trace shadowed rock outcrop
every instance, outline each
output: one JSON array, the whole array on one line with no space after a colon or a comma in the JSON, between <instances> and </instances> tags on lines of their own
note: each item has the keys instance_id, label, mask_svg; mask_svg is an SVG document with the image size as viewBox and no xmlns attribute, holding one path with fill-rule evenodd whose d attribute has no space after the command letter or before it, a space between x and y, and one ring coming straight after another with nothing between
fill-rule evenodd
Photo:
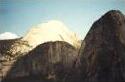
<instances>
[{"instance_id":1,"label":"shadowed rock outcrop","mask_svg":"<svg viewBox=\"0 0 125 82\"><path fill-rule=\"evenodd\" d=\"M125 81L125 17L120 11L114 10L112 10L108 12L93 24L90 30L85 38L85 46L82 45L80 52L81 74L84 81L82 82L121 82Z\"/></svg>"},{"instance_id":2,"label":"shadowed rock outcrop","mask_svg":"<svg viewBox=\"0 0 125 82\"><path fill-rule=\"evenodd\" d=\"M3 82L6 81L13 81L11 82L17 81L19 82L21 79L23 82L32 81L34 79L39 82L40 81L56 81L60 82L61 81L65 81L65 80L70 73L73 68L72 67L74 63L74 61L78 55L77 49L69 44L65 42L61 41L58 41L54 42L49 42L42 44L38 46L27 54L27 55L24 56L19 58L15 63L11 69L8 73L6 77L4 78ZM18 80L15 80L16 79Z\"/></svg>"}]
</instances>

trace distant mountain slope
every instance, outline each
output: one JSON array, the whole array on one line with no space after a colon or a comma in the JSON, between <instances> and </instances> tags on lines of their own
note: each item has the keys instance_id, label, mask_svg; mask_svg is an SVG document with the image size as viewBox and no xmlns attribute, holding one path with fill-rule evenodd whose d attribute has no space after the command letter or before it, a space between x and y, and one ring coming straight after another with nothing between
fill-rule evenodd
<instances>
[{"instance_id":1,"label":"distant mountain slope","mask_svg":"<svg viewBox=\"0 0 125 82\"><path fill-rule=\"evenodd\" d=\"M80 47L80 43L79 40L80 40L78 36L67 28L62 22L56 20L53 20L49 21L46 23L39 24L35 26L32 27L26 35L27 36L24 36L23 40L28 41L28 42L32 47L33 45L33 48L42 43L48 42L51 41L63 41L67 42L72 45L76 47Z\"/></svg>"},{"instance_id":2,"label":"distant mountain slope","mask_svg":"<svg viewBox=\"0 0 125 82\"><path fill-rule=\"evenodd\" d=\"M0 51L1 55L4 54L10 49L11 45L15 43L18 39L12 39L10 40L0 40Z\"/></svg>"},{"instance_id":3,"label":"distant mountain slope","mask_svg":"<svg viewBox=\"0 0 125 82\"><path fill-rule=\"evenodd\" d=\"M14 66L8 73L5 79L8 80L13 80L17 78L22 78L22 79L23 82L26 80L24 79L23 81L23 78L27 78L27 82L28 81L31 81L29 78L33 76L32 80L33 79L39 80L37 79L45 80L49 80L60 81L64 80L71 71L73 69L72 67L78 55L78 53L77 49L68 43L66 42L61 41L57 41L55 42L49 42L42 44L38 46L34 49L31 51L26 55L18 59L13 66ZM19 81L20 81L20 79L16 80Z\"/></svg>"},{"instance_id":4,"label":"distant mountain slope","mask_svg":"<svg viewBox=\"0 0 125 82\"><path fill-rule=\"evenodd\" d=\"M125 81L125 16L119 11L113 10L108 12L93 24L90 30L85 38L85 44L82 45L80 51L82 52L80 53L81 59L80 57L81 67L82 77L84 81L85 82L121 82Z\"/></svg>"},{"instance_id":5,"label":"distant mountain slope","mask_svg":"<svg viewBox=\"0 0 125 82\"><path fill-rule=\"evenodd\" d=\"M9 56L7 57L15 57L16 56L17 57L19 52L19 54L23 53L28 52L30 48L29 44L25 41L22 41L21 38L17 38L19 39L12 39L4 40L0 40L0 55L5 57ZM1 56L0 60L2 58ZM11 60L11 59L10 58L10 60Z\"/></svg>"}]
</instances>

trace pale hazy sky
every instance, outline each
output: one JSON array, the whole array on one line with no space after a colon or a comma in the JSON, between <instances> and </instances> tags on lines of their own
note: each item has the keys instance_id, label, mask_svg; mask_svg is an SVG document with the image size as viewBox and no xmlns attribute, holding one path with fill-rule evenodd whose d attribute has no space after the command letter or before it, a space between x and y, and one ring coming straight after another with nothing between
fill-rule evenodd
<instances>
[{"instance_id":1,"label":"pale hazy sky","mask_svg":"<svg viewBox=\"0 0 125 82\"><path fill-rule=\"evenodd\" d=\"M58 20L64 22L65 25L69 27L69 29L70 29L78 34L84 38L84 37L88 31L91 26L93 22L100 18L103 14L112 9L119 10L123 12L125 15L125 0L0 0L0 33L6 32L10 32L15 33L20 36L22 36L29 30L31 26L44 22L46 22L50 20Z\"/></svg>"}]
</instances>

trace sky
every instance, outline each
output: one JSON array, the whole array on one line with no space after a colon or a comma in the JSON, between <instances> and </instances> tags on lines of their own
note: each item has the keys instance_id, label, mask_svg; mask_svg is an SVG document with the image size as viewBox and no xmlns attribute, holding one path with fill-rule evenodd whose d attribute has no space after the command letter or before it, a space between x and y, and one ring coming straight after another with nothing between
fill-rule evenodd
<instances>
[{"instance_id":1,"label":"sky","mask_svg":"<svg viewBox=\"0 0 125 82\"><path fill-rule=\"evenodd\" d=\"M6 32L11 32L16 34L20 36L24 36L29 29L33 26L37 25L37 24L46 22L50 20L57 20L61 21L71 30L75 32L82 38L84 38L87 33L94 22L95 21L97 20L104 14L108 11L113 9L114 10L120 10L124 15L125 13L125 0L0 0L0 34Z\"/></svg>"}]
</instances>

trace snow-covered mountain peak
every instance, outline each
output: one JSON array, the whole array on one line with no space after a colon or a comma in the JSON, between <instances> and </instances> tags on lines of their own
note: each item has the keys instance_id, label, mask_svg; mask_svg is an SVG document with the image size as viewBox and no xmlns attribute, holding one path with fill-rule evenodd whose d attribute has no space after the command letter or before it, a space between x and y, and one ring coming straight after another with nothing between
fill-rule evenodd
<instances>
[{"instance_id":1,"label":"snow-covered mountain peak","mask_svg":"<svg viewBox=\"0 0 125 82\"><path fill-rule=\"evenodd\" d=\"M32 27L26 35L27 36L24 36L23 40L24 40L28 41L31 46L35 47L40 44L43 43L50 41L64 41L69 43L76 47L77 46L79 45L79 40L80 40L76 34L68 29L65 25L66 24L64 24L60 21L54 20L50 20L52 21L48 21L47 23L42 23Z\"/></svg>"}]
</instances>

